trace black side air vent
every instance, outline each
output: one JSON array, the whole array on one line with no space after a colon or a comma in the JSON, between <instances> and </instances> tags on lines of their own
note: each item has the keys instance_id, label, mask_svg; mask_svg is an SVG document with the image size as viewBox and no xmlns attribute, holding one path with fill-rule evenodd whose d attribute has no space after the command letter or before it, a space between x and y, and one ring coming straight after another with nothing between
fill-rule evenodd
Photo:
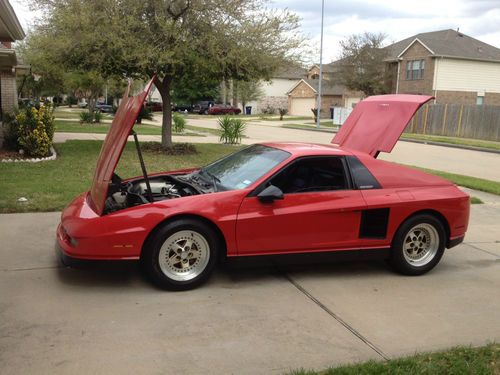
<instances>
[{"instance_id":1,"label":"black side air vent","mask_svg":"<svg viewBox=\"0 0 500 375\"><path fill-rule=\"evenodd\" d=\"M386 238L390 209L388 208L382 208L380 209L371 209L362 211L361 223L360 230L359 238L367 238L382 239Z\"/></svg>"}]
</instances>

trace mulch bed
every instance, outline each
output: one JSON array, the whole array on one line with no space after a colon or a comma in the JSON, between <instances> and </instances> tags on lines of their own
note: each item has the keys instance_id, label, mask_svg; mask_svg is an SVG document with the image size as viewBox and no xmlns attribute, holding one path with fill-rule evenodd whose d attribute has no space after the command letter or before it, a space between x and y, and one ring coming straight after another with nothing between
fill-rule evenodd
<instances>
[{"instance_id":1,"label":"mulch bed","mask_svg":"<svg viewBox=\"0 0 500 375\"><path fill-rule=\"evenodd\" d=\"M5 159L8 160L8 159L15 160L26 160L33 159L33 157L25 154L20 154L19 152L7 150L0 150L0 161ZM50 155L51 154L47 155L50 156Z\"/></svg>"},{"instance_id":2,"label":"mulch bed","mask_svg":"<svg viewBox=\"0 0 500 375\"><path fill-rule=\"evenodd\" d=\"M13 151L4 150L0 150L0 160L7 159L16 159L20 160L27 159L31 159L28 156L19 154L19 152Z\"/></svg>"},{"instance_id":3,"label":"mulch bed","mask_svg":"<svg viewBox=\"0 0 500 375\"><path fill-rule=\"evenodd\" d=\"M160 142L141 142L141 150L159 154L170 155L188 155L197 154L198 152L193 144L187 143L177 143L173 144L171 148L163 148Z\"/></svg>"}]
</instances>

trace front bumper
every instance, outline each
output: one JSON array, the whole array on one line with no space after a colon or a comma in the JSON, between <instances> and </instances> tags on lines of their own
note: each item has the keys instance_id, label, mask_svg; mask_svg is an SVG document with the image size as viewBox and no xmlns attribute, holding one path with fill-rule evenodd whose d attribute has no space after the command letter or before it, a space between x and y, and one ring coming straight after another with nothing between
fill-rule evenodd
<instances>
[{"instance_id":1,"label":"front bumper","mask_svg":"<svg viewBox=\"0 0 500 375\"><path fill-rule=\"evenodd\" d=\"M143 243L148 231L144 224L144 213L141 209L133 210L123 210L109 215L99 216L91 208L87 200L87 192L76 198L63 210L60 223L58 227L56 236L59 247L67 259L71 258L81 260L122 260L139 259Z\"/></svg>"}]
</instances>

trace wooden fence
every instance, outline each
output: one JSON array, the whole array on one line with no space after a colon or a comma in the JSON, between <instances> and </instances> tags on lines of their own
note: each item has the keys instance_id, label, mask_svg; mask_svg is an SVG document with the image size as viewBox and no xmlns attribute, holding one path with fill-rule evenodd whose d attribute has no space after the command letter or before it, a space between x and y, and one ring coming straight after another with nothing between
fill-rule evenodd
<instances>
[{"instance_id":1,"label":"wooden fence","mask_svg":"<svg viewBox=\"0 0 500 375\"><path fill-rule=\"evenodd\" d=\"M500 141L500 106L474 105L446 104L426 104L415 115L407 126L405 132L412 133L479 139L495 141Z\"/></svg>"}]
</instances>

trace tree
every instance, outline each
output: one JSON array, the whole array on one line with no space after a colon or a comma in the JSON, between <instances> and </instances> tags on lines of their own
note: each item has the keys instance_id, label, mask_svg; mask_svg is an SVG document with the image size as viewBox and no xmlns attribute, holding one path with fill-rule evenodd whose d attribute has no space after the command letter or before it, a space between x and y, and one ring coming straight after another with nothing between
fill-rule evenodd
<instances>
[{"instance_id":1,"label":"tree","mask_svg":"<svg viewBox=\"0 0 500 375\"><path fill-rule=\"evenodd\" d=\"M342 83L350 89L364 92L367 96L371 95L387 93L385 65L384 60L387 54L386 50L382 48L383 42L386 37L383 33L376 34L365 32L367 33L356 35L352 35L340 42L341 50L341 58L339 62L339 73Z\"/></svg>"},{"instance_id":2,"label":"tree","mask_svg":"<svg viewBox=\"0 0 500 375\"><path fill-rule=\"evenodd\" d=\"M206 76L219 79L247 79L269 78L283 60L297 58L298 49L303 41L298 32L298 17L287 10L279 11L267 8L269 0L33 0L43 12L43 16L34 31L54 42L55 46L49 51L68 69L99 72L106 78L113 75L145 79L157 74L156 86L162 98L163 108L162 146L171 147L171 92L174 82L189 75L193 66L198 67Z\"/></svg>"},{"instance_id":3,"label":"tree","mask_svg":"<svg viewBox=\"0 0 500 375\"><path fill-rule=\"evenodd\" d=\"M261 99L264 95L264 93L261 86L261 82L253 80L254 81L238 81L234 82L233 87L235 90L237 99L241 102L244 111L245 111L245 107L247 103L253 101Z\"/></svg>"}]
</instances>

